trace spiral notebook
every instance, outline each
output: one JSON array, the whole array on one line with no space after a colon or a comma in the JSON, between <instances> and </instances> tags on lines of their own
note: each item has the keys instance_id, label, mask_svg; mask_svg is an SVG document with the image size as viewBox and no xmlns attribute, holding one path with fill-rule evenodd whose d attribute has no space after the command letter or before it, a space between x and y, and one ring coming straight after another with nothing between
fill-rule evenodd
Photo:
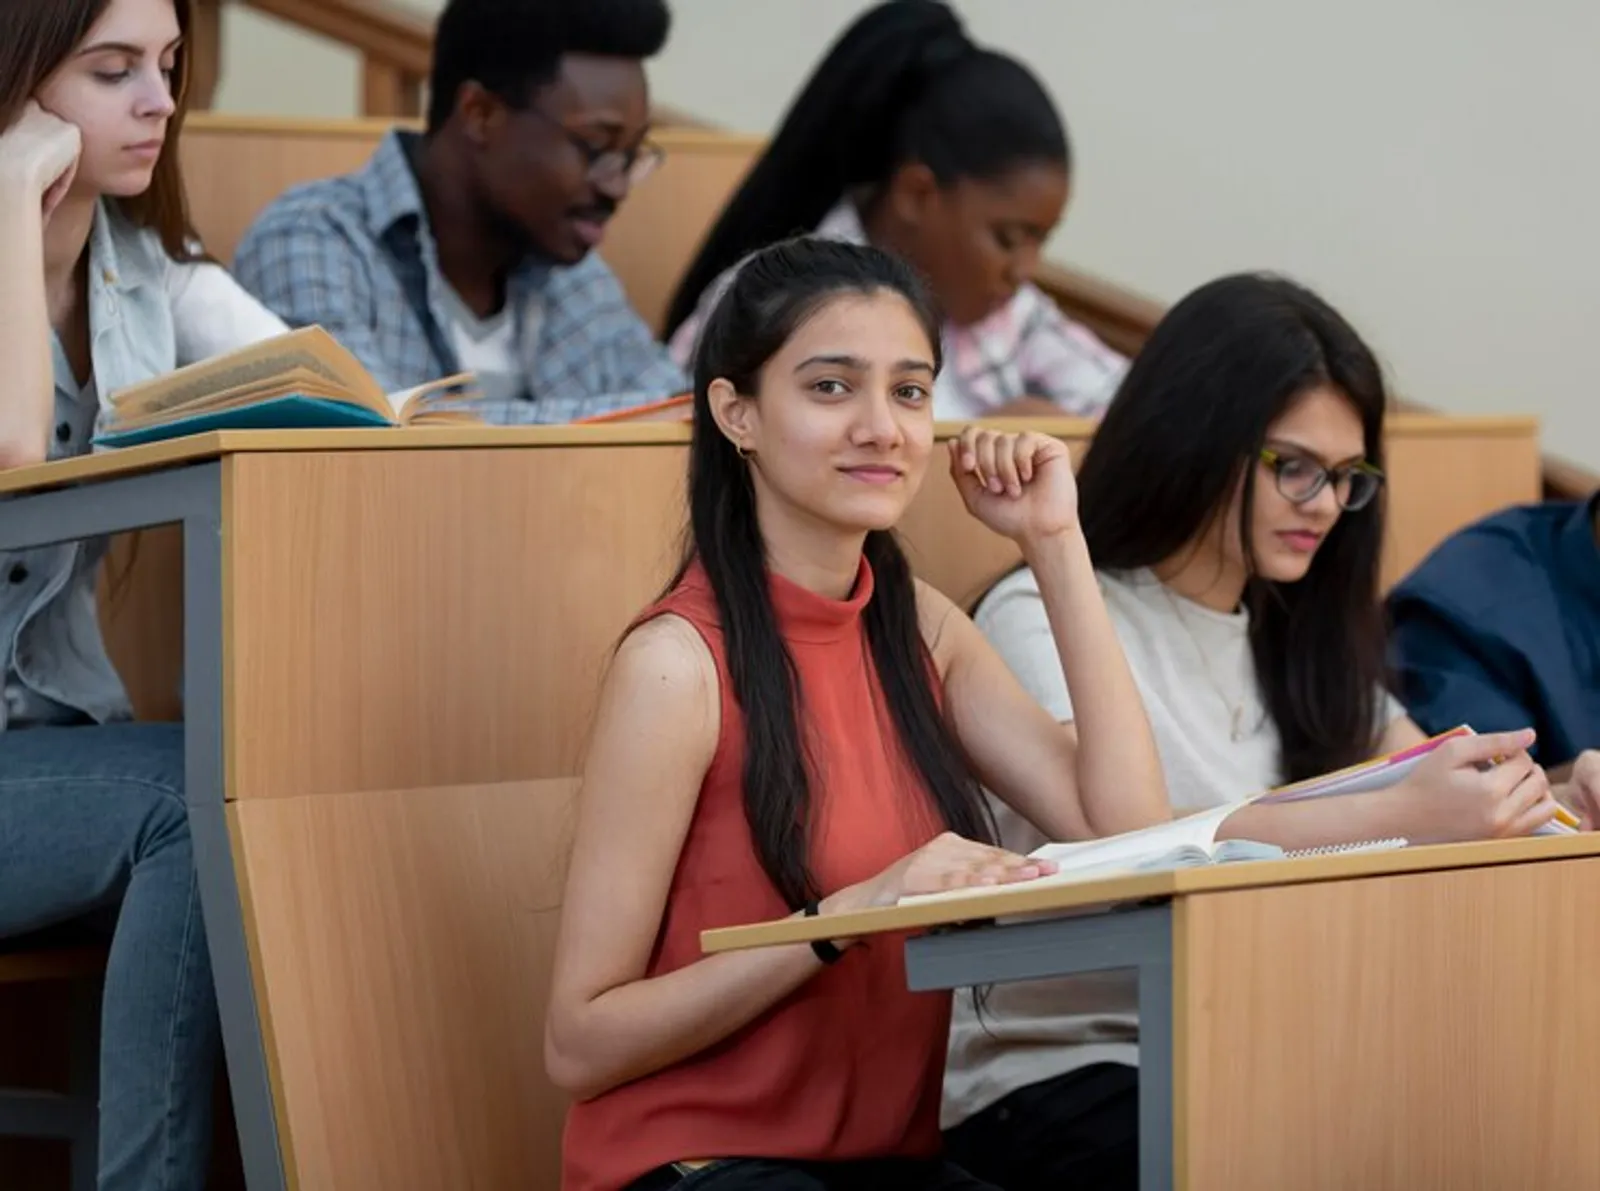
<instances>
[{"instance_id":1,"label":"spiral notebook","mask_svg":"<svg viewBox=\"0 0 1600 1191\"><path fill-rule=\"evenodd\" d=\"M1382 851L1404 848L1408 846L1408 841L1402 837L1378 840L1326 845L1309 848L1286 850L1283 858L1292 859Z\"/></svg>"},{"instance_id":2,"label":"spiral notebook","mask_svg":"<svg viewBox=\"0 0 1600 1191\"><path fill-rule=\"evenodd\" d=\"M1461 725L1411 746L1344 769L1277 788L1255 797L1252 801L1263 804L1273 804L1367 792L1390 787L1409 775L1433 750L1452 738L1475 734L1469 725ZM1535 835L1569 834L1577 829L1579 821L1566 807L1560 807L1552 821L1533 831Z\"/></svg>"}]
</instances>

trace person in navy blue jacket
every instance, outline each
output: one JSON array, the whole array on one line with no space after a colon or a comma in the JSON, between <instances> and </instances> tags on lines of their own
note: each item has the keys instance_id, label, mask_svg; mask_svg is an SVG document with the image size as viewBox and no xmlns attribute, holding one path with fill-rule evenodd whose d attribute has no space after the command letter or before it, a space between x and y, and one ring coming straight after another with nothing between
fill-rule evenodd
<instances>
[{"instance_id":1,"label":"person in navy blue jacket","mask_svg":"<svg viewBox=\"0 0 1600 1191\"><path fill-rule=\"evenodd\" d=\"M1399 694L1415 722L1432 734L1464 723L1483 733L1532 726L1538 735L1534 755L1548 770L1557 794L1581 814L1592 829L1600 818L1600 493L1586 502L1551 502L1508 509L1465 528L1441 544L1391 593L1392 645Z\"/></svg>"}]
</instances>

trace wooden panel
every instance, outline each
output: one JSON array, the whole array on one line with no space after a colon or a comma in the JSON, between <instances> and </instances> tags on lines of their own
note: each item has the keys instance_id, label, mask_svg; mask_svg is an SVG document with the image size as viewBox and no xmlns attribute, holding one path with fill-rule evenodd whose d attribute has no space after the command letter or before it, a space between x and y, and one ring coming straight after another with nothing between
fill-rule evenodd
<instances>
[{"instance_id":1,"label":"wooden panel","mask_svg":"<svg viewBox=\"0 0 1600 1191\"><path fill-rule=\"evenodd\" d=\"M1178 1014L1189 1040L1178 1096L1186 1152L1176 1155L1187 1191L1305 1191L1544 1188L1556 1191L1600 1186L1600 1132L1593 1127L1590 1088L1600 1061L1600 1036L1585 1026L1600 972L1590 907L1600 878L1600 857L1560 862L1197 896L1186 902L1183 967L1177 975Z\"/></svg>"},{"instance_id":2,"label":"wooden panel","mask_svg":"<svg viewBox=\"0 0 1600 1191\"><path fill-rule=\"evenodd\" d=\"M229 796L248 797L553 777L576 772L600 671L621 630L666 580L676 559L685 455L681 446L564 451L386 452L230 458L226 541L232 649L227 659Z\"/></svg>"},{"instance_id":3,"label":"wooden panel","mask_svg":"<svg viewBox=\"0 0 1600 1191\"><path fill-rule=\"evenodd\" d=\"M552 776L575 768L601 661L628 621L670 573L682 527L683 428L593 427L471 433L448 440L474 444L470 451L370 450L234 456L232 466L249 472L250 508L228 536L244 569L235 572L241 610L254 610L253 643L241 639L241 715L295 723L306 781L338 751L344 758L315 787L337 789ZM1392 583L1448 532L1509 502L1534 499L1537 477L1531 421L1398 418L1390 429L1391 539L1383 578ZM119 553L103 586L102 625L141 718L177 719L181 655L181 557L175 529L141 533L130 576ZM966 607L1020 559L1015 547L968 518L942 465L936 466L902 525L902 539L919 574ZM362 439L358 432L315 439L328 444L416 445L404 432ZM283 643L274 636L277 616L298 616L313 627ZM391 738L411 742L366 778L363 758L385 758ZM1088 423L1040 423L1072 437L1080 453ZM306 558L318 564L304 581L284 560ZM426 772L405 770L423 750L435 758ZM450 733L433 718L438 705L449 708ZM101 469L132 460L95 456ZM484 690L503 692L484 713Z\"/></svg>"},{"instance_id":4,"label":"wooden panel","mask_svg":"<svg viewBox=\"0 0 1600 1191\"><path fill-rule=\"evenodd\" d=\"M209 252L229 262L244 231L267 205L292 185L357 169L363 165L390 124L382 120L316 121L229 117L196 112L187 122L182 137L182 158L194 223ZM673 288L709 226L759 150L760 138L663 127L652 135L667 155L661 167L621 205L600 250L645 320L658 330ZM369 85L381 83L368 71Z\"/></svg>"},{"instance_id":5,"label":"wooden panel","mask_svg":"<svg viewBox=\"0 0 1600 1191\"><path fill-rule=\"evenodd\" d=\"M1411 425L1433 420L1435 433L1389 432L1386 444L1390 514L1384 552L1383 581L1385 589L1399 581L1439 543L1464 526L1492 512L1516 504L1537 502L1540 498L1540 462L1538 433L1530 426L1521 434L1489 430L1475 431L1470 420L1461 420L1455 433L1441 432L1451 419L1407 419Z\"/></svg>"},{"instance_id":6,"label":"wooden panel","mask_svg":"<svg viewBox=\"0 0 1600 1191\"><path fill-rule=\"evenodd\" d=\"M220 79L221 61L221 0L194 0L190 5L184 55L185 87L185 102L190 112L210 108Z\"/></svg>"},{"instance_id":7,"label":"wooden panel","mask_svg":"<svg viewBox=\"0 0 1600 1191\"><path fill-rule=\"evenodd\" d=\"M577 770L604 661L632 617L663 587L677 561L683 524L684 445L581 449L236 456L229 459L228 531L231 649L228 659L229 796L240 797L551 777ZM983 591L1016 561L1016 549L967 517L945 469L932 471L907 526L908 550L932 582L963 596Z\"/></svg>"},{"instance_id":8,"label":"wooden panel","mask_svg":"<svg viewBox=\"0 0 1600 1191\"><path fill-rule=\"evenodd\" d=\"M354 170L365 162L389 123L380 121L296 122L263 119L251 120L195 112L186 120L180 141L180 154L193 224L207 250L224 263L231 261L240 237L263 208L292 185Z\"/></svg>"},{"instance_id":9,"label":"wooden panel","mask_svg":"<svg viewBox=\"0 0 1600 1191\"><path fill-rule=\"evenodd\" d=\"M102 570L99 584L100 624L111 660L122 677L137 720L169 722L182 720L183 613L182 532L175 525L115 537Z\"/></svg>"},{"instance_id":10,"label":"wooden panel","mask_svg":"<svg viewBox=\"0 0 1600 1191\"><path fill-rule=\"evenodd\" d=\"M361 79L362 111L364 115L397 118L404 117L415 118L421 114L421 77L407 72L397 65L367 55L362 61Z\"/></svg>"},{"instance_id":11,"label":"wooden panel","mask_svg":"<svg viewBox=\"0 0 1600 1191\"><path fill-rule=\"evenodd\" d=\"M544 1076L542 1038L549 974L573 819L573 780L459 788L392 790L250 801L229 806L229 819L269 1049L269 1067L291 1185L303 1191L382 1186L390 1191L554 1187L558 1180L560 1135L567 1100Z\"/></svg>"}]
</instances>

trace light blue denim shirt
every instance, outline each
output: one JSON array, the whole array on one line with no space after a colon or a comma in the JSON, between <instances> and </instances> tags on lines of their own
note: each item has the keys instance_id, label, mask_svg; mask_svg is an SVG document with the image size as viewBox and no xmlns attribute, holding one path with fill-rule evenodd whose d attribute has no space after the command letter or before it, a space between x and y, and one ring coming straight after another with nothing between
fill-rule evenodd
<instances>
[{"instance_id":1,"label":"light blue denim shirt","mask_svg":"<svg viewBox=\"0 0 1600 1191\"><path fill-rule=\"evenodd\" d=\"M207 263L176 263L167 255L156 232L134 226L104 200L96 213L90 237L87 279L92 377L80 387L58 341L54 341L54 423L48 457L54 459L88 453L96 425L114 392L188 363L284 332L284 324L244 293L220 267ZM0 728L12 722L62 718L75 712L101 723L130 716L125 689L106 652L99 626L95 585L106 541L95 540L0 554L0 642L6 642L6 697L0 707Z\"/></svg>"}]
</instances>

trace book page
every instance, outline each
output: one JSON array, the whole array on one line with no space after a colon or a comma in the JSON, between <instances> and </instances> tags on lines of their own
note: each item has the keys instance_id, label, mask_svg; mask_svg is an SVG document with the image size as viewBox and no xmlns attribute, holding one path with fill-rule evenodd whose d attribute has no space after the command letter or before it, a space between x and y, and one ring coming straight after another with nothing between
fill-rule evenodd
<instances>
[{"instance_id":1,"label":"book page","mask_svg":"<svg viewBox=\"0 0 1600 1191\"><path fill-rule=\"evenodd\" d=\"M1211 863L1217 828L1238 806L1227 805L1147 828L1089 841L1047 844L1030 853L1030 857L1053 860L1059 867L1058 872L1023 882L949 890L900 898L898 904L912 904L1006 891L1022 887L1049 887L1099 879L1129 873L1202 866ZM1280 850L1269 845L1256 845L1280 856Z\"/></svg>"},{"instance_id":2,"label":"book page","mask_svg":"<svg viewBox=\"0 0 1600 1191\"><path fill-rule=\"evenodd\" d=\"M1090 841L1047 844L1030 853L1031 857L1052 860L1064 869L1108 862L1132 864L1184 848L1196 848L1208 859L1214 845L1216 832L1222 821L1239 807L1231 804L1137 830Z\"/></svg>"},{"instance_id":3,"label":"book page","mask_svg":"<svg viewBox=\"0 0 1600 1191\"><path fill-rule=\"evenodd\" d=\"M325 388L318 395L361 405L390 416L389 402L359 363L320 327L307 327L181 368L172 373L111 393L115 424L124 427L154 415L201 412L219 395L268 385L275 379L298 374L319 378Z\"/></svg>"},{"instance_id":4,"label":"book page","mask_svg":"<svg viewBox=\"0 0 1600 1191\"><path fill-rule=\"evenodd\" d=\"M403 425L479 423L482 419L470 410L471 403L482 399L483 395L474 372L454 374L407 389L388 394L387 400L398 422Z\"/></svg>"}]
</instances>

